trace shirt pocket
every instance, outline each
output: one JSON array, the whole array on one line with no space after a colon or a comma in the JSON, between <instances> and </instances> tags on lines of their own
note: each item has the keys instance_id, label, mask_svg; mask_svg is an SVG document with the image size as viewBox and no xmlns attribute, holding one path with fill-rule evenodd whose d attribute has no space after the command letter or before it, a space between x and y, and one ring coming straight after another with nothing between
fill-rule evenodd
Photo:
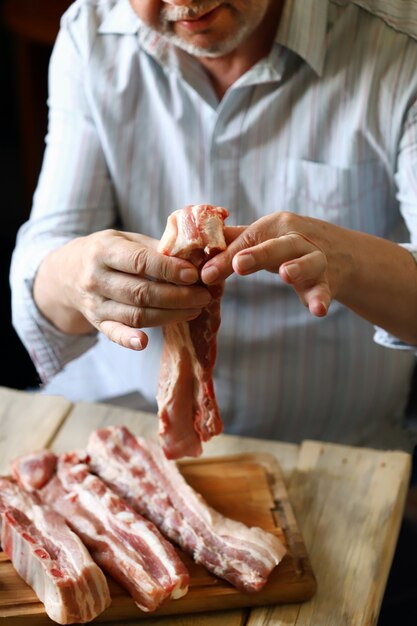
<instances>
[{"instance_id":1,"label":"shirt pocket","mask_svg":"<svg viewBox=\"0 0 417 626\"><path fill-rule=\"evenodd\" d=\"M275 170L276 185L272 192L274 196L269 198L266 206L275 206L275 210L284 210L330 222L344 227L382 236L388 236L393 230L401 219L395 195L395 191L386 170L379 161L370 161L343 168L305 160L287 159Z\"/></svg>"}]
</instances>

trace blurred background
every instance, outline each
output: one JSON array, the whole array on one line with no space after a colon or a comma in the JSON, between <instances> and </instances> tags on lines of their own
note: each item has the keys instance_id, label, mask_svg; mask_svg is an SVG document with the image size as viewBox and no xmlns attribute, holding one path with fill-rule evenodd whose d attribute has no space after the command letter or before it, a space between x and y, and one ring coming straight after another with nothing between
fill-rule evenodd
<instances>
[{"instance_id":1,"label":"blurred background","mask_svg":"<svg viewBox=\"0 0 417 626\"><path fill-rule=\"evenodd\" d=\"M0 100L0 180L2 195L2 206L3 223L0 232L0 260L1 274L0 340L3 354L7 356L7 368L3 364L0 384L18 389L34 388L39 384L38 376L26 352L11 325L9 284L8 279L10 260L18 228L26 219L30 210L32 196L40 168L46 127L46 107L47 67L54 39L58 30L60 16L70 4L70 0L0 0L0 72L3 96Z\"/></svg>"},{"instance_id":2,"label":"blurred background","mask_svg":"<svg viewBox=\"0 0 417 626\"><path fill-rule=\"evenodd\" d=\"M0 300L0 344L4 355L0 385L18 389L32 389L38 387L40 382L32 363L11 325L9 275L10 261L18 228L28 217L42 158L47 117L47 71L50 54L59 26L60 17L72 0L0 0L0 73L3 96L0 100L0 175L3 223L0 232L0 265L1 269ZM417 626L416 574L417 570L417 494L411 494L382 609L378 626ZM417 405L417 383L416 379L415 394L410 403L414 415ZM417 481L417 466L414 471L414 480Z\"/></svg>"}]
</instances>

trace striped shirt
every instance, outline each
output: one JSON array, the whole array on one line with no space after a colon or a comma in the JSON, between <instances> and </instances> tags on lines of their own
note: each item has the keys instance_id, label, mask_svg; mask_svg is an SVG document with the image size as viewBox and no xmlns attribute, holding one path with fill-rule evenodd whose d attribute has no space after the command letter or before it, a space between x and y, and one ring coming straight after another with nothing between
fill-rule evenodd
<instances>
[{"instance_id":1,"label":"striped shirt","mask_svg":"<svg viewBox=\"0 0 417 626\"><path fill-rule=\"evenodd\" d=\"M44 380L49 382L45 389L79 399L94 400L138 389L154 406L162 341L160 329L149 329L149 346L141 353L116 346L101 335L69 336L57 331L39 314L32 297L33 278L40 261L51 250L73 238L112 226L160 238L169 212L186 204L207 203L225 206L230 212L229 224L249 224L264 215L283 209L408 244L413 253L417 245L417 3L397 0L287 0L272 52L237 80L219 103L199 61L170 45L138 19L127 0L79 0L65 13L50 64L50 111L46 153L30 219L19 232L11 273L14 323ZM300 303L293 290L272 273L259 272L249 277L229 277L224 293L214 385L227 432L292 442L310 438L378 447L408 447L410 442L401 425L415 358L415 348L395 350L380 346L400 343L376 329L336 301L325 318L314 318Z\"/></svg>"}]
</instances>

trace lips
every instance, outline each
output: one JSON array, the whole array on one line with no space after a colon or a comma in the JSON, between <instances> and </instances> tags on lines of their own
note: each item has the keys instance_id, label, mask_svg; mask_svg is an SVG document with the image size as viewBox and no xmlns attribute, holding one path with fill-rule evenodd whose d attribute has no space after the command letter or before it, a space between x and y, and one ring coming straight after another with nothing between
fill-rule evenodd
<instances>
[{"instance_id":1,"label":"lips","mask_svg":"<svg viewBox=\"0 0 417 626\"><path fill-rule=\"evenodd\" d=\"M201 2L197 3L197 6L193 7L169 6L162 9L162 17L164 21L174 22L185 21L196 21L203 18L216 9L222 4L221 0L208 0L205 2Z\"/></svg>"},{"instance_id":2,"label":"lips","mask_svg":"<svg viewBox=\"0 0 417 626\"><path fill-rule=\"evenodd\" d=\"M201 15L186 17L182 18L180 21L197 21L201 19L203 19L208 16L216 10L220 6L217 6L213 8L200 14Z\"/></svg>"},{"instance_id":3,"label":"lips","mask_svg":"<svg viewBox=\"0 0 417 626\"><path fill-rule=\"evenodd\" d=\"M218 14L222 9L222 5L217 5L217 6L208 11L197 16L188 17L180 19L176 23L189 30L201 30L209 27L216 18Z\"/></svg>"}]
</instances>

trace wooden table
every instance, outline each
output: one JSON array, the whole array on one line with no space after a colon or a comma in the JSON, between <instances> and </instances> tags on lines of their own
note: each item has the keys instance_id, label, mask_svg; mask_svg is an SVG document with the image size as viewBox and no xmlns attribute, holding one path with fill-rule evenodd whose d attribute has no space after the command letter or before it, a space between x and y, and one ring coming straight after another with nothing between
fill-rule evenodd
<instances>
[{"instance_id":1,"label":"wooden table","mask_svg":"<svg viewBox=\"0 0 417 626\"><path fill-rule=\"evenodd\" d=\"M388 452L309 441L296 445L223 435L206 444L204 456L215 456L246 452L267 452L275 455L283 469L291 502L302 531L317 579L318 590L313 599L302 604L240 610L141 620L137 624L153 626L265 626L308 626L372 625L376 623L396 543L408 486L411 463L410 455L402 452ZM17 455L47 446L58 452L84 446L92 429L113 424L125 424L133 431L144 436L155 436L157 424L155 416L104 404L72 403L61 397L49 397L0 387L0 473L7 473L9 461Z\"/></svg>"}]
</instances>

